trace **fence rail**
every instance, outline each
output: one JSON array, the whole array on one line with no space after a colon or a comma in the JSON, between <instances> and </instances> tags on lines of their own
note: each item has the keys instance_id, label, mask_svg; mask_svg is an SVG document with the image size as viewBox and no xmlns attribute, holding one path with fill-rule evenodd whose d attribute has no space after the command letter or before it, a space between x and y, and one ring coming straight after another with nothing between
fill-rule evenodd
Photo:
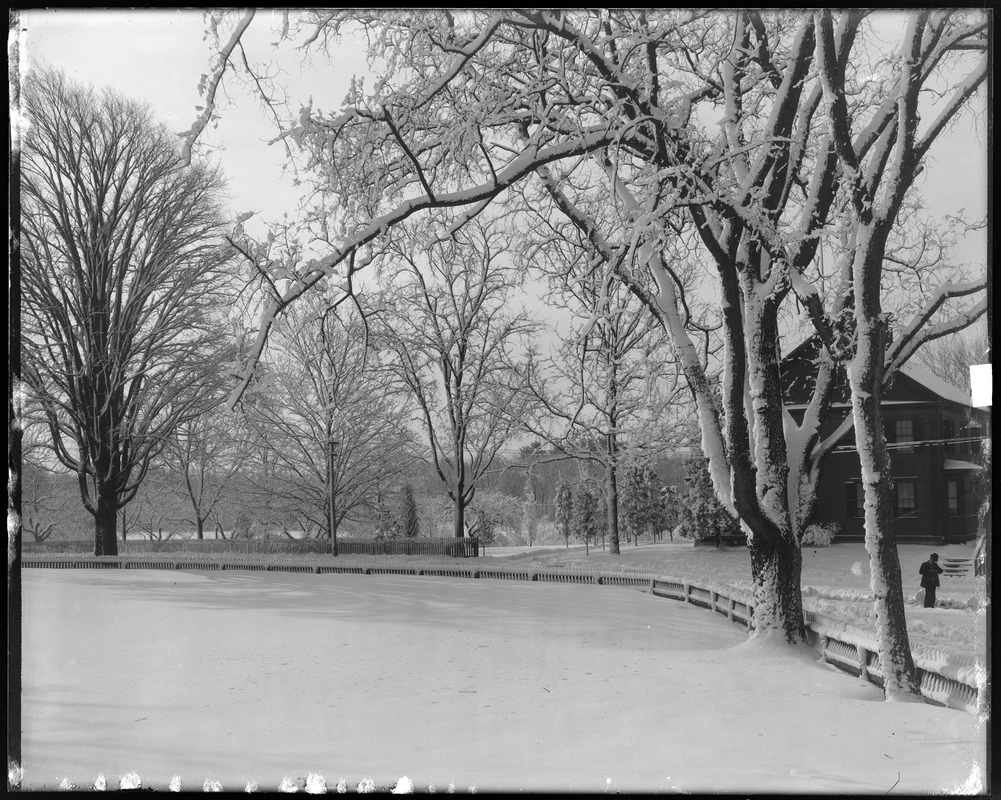
<instances>
[{"instance_id":1,"label":"fence rail","mask_svg":"<svg viewBox=\"0 0 1001 800\"><path fill-rule=\"evenodd\" d=\"M154 558L74 556L48 558L29 555L22 557L22 566L28 568L91 568L229 570L239 569L289 572L424 576L499 579L630 587L644 590L655 596L672 599L714 611L749 630L753 629L754 603L747 595L732 587L720 585L701 585L686 579L643 573L626 574L600 571L591 573L554 568L530 571L504 568L476 569L380 564L325 565L180 560L174 561ZM984 707L983 668L973 657L956 657L942 651L918 646L913 652L922 694L927 700L972 714L979 714ZM875 632L863 627L807 611L804 615L808 639L827 663L864 681L882 686L883 680Z\"/></svg>"}]
</instances>

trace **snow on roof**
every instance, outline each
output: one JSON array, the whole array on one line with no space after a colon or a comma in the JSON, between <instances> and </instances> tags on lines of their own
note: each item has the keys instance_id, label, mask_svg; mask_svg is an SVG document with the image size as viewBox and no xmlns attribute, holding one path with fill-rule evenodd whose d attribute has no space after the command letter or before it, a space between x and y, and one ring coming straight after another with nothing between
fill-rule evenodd
<instances>
[{"instance_id":1,"label":"snow on roof","mask_svg":"<svg viewBox=\"0 0 1001 800\"><path fill-rule=\"evenodd\" d=\"M905 405L906 406L925 405L933 403L933 401L903 400L881 400L881 406ZM785 404L784 408L788 410L802 410L808 408L808 404L801 403L799 404ZM836 408L851 409L853 404L849 402L841 403L830 403L832 409Z\"/></svg>"},{"instance_id":2,"label":"snow on roof","mask_svg":"<svg viewBox=\"0 0 1001 800\"><path fill-rule=\"evenodd\" d=\"M971 406L971 399L970 395L935 375L925 368L912 363L908 363L899 369L903 373L943 399L966 406Z\"/></svg>"},{"instance_id":3,"label":"snow on roof","mask_svg":"<svg viewBox=\"0 0 1001 800\"><path fill-rule=\"evenodd\" d=\"M983 468L979 465L975 464L971 462L952 459L946 459L944 462L944 470L951 471L957 470L966 471L978 471Z\"/></svg>"}]
</instances>

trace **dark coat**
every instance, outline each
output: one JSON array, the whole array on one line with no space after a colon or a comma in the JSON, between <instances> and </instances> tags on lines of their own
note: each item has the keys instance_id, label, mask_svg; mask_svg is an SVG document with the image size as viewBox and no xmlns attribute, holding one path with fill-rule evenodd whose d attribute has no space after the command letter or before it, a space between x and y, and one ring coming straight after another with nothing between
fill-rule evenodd
<instances>
[{"instance_id":1,"label":"dark coat","mask_svg":"<svg viewBox=\"0 0 1001 800\"><path fill-rule=\"evenodd\" d=\"M938 587L940 584L939 574L943 572L942 568L934 561L930 560L923 563L920 568L921 580L920 585L925 588L932 587Z\"/></svg>"}]
</instances>

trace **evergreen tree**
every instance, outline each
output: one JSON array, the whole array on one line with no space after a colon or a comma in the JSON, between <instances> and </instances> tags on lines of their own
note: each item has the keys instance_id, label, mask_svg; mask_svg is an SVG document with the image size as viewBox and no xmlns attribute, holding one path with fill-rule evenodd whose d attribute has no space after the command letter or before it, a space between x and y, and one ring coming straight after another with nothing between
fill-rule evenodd
<instances>
[{"instance_id":1,"label":"evergreen tree","mask_svg":"<svg viewBox=\"0 0 1001 800\"><path fill-rule=\"evenodd\" d=\"M574 518L574 491L568 482L560 482L557 492L555 503L555 517L558 529L565 540L567 548L569 547L569 539L571 534Z\"/></svg>"},{"instance_id":2,"label":"evergreen tree","mask_svg":"<svg viewBox=\"0 0 1001 800\"><path fill-rule=\"evenodd\" d=\"M686 464L686 487L682 494L678 509L679 522L678 527L680 535L698 541L715 539L717 547L721 547L723 536L743 536L739 525L719 502L713 488L706 458L699 456L689 458Z\"/></svg>"},{"instance_id":3,"label":"evergreen tree","mask_svg":"<svg viewBox=\"0 0 1001 800\"><path fill-rule=\"evenodd\" d=\"M531 467L526 474L523 492L522 515L522 522L525 538L529 546L533 545L538 529L538 521L536 515L536 508L537 494L535 488Z\"/></svg>"},{"instance_id":4,"label":"evergreen tree","mask_svg":"<svg viewBox=\"0 0 1001 800\"><path fill-rule=\"evenodd\" d=\"M574 494L573 505L573 518L577 536L584 541L588 555L591 539L596 539L600 533L601 509L598 496L587 486L581 485Z\"/></svg>"},{"instance_id":5,"label":"evergreen tree","mask_svg":"<svg viewBox=\"0 0 1001 800\"><path fill-rule=\"evenodd\" d=\"M673 503L669 503L668 489L650 466L636 466L627 470L623 498L623 513L626 524L632 535L635 545L639 536L649 534L655 541L657 533L670 528L673 522L674 512Z\"/></svg>"}]
</instances>

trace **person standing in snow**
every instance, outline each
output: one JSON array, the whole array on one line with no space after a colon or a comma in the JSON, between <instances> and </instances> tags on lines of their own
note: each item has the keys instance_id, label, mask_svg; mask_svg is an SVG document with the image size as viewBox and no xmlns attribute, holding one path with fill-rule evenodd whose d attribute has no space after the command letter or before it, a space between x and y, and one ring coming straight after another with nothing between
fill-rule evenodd
<instances>
[{"instance_id":1,"label":"person standing in snow","mask_svg":"<svg viewBox=\"0 0 1001 800\"><path fill-rule=\"evenodd\" d=\"M942 568L938 565L938 554L932 553L929 560L923 563L919 570L921 577L921 581L920 585L925 588L924 608L933 608L935 604L936 589L940 584L939 574L943 572Z\"/></svg>"}]
</instances>

